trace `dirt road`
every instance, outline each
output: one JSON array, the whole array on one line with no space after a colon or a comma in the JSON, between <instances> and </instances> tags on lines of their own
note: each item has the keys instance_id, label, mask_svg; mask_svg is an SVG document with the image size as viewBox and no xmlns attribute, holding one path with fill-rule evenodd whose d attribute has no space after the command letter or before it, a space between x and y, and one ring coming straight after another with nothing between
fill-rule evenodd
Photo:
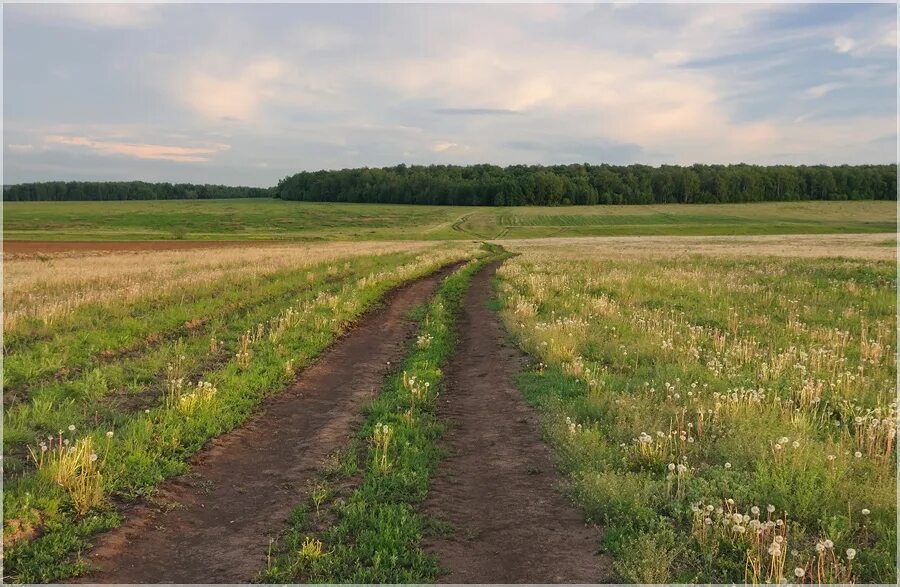
<instances>
[{"instance_id":1,"label":"dirt road","mask_svg":"<svg viewBox=\"0 0 900 587\"><path fill-rule=\"evenodd\" d=\"M189 473L162 485L156 506L144 505L129 513L124 525L99 537L88 559L96 569L80 581L85 582L120 583L241 583L249 581L264 567L269 539L282 529L292 509L303 502L306 483L317 475L324 457L345 445L360 421L359 408L380 390L393 365L403 360L416 326L408 317L409 310L427 300L450 268L396 290L385 299L384 307L368 314L357 326L300 375L292 387L263 404L258 415L239 428L216 439L191 460Z\"/></svg>"},{"instance_id":2,"label":"dirt road","mask_svg":"<svg viewBox=\"0 0 900 587\"><path fill-rule=\"evenodd\" d=\"M524 402L513 380L526 361L524 355L509 344L496 314L486 306L492 295L491 281L498 265L494 264L474 276L458 326L459 345L446 370L447 387L440 400L440 414L450 427L443 440L451 455L440 463L433 476L424 512L453 525L455 531L448 536L427 541L426 548L437 554L443 567L450 571L440 580L451 583L595 583L610 579L609 562L595 554L599 546L598 529L585 525L582 515L562 493L562 482L555 468L552 452L540 437L538 415Z\"/></svg>"}]
</instances>

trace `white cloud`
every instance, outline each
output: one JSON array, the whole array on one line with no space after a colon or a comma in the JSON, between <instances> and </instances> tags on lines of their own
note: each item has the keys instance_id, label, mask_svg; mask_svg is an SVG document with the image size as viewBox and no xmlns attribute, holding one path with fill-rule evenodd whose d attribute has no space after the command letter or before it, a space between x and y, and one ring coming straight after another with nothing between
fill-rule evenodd
<instances>
[{"instance_id":1,"label":"white cloud","mask_svg":"<svg viewBox=\"0 0 900 587\"><path fill-rule=\"evenodd\" d=\"M80 3L78 4L38 4L5 6L5 10L16 11L32 19L58 24L94 28L142 28L151 26L160 22L160 13L163 7L159 4L117 3Z\"/></svg>"},{"instance_id":2,"label":"white cloud","mask_svg":"<svg viewBox=\"0 0 900 587\"><path fill-rule=\"evenodd\" d=\"M842 36L838 37L834 40L834 46L836 51L843 54L851 52L857 45L856 42L851 38Z\"/></svg>"},{"instance_id":3,"label":"white cloud","mask_svg":"<svg viewBox=\"0 0 900 587\"><path fill-rule=\"evenodd\" d=\"M8 151L18 153L31 152L35 150L35 146L31 144L7 144L6 147Z\"/></svg>"},{"instance_id":4,"label":"white cloud","mask_svg":"<svg viewBox=\"0 0 900 587\"><path fill-rule=\"evenodd\" d=\"M48 135L44 139L47 144L82 148L86 148L105 155L123 155L139 159L147 159L164 160L176 162L205 162L214 154L228 150L231 146L224 144L216 144L194 147L124 142L105 140L100 140L82 136Z\"/></svg>"},{"instance_id":5,"label":"white cloud","mask_svg":"<svg viewBox=\"0 0 900 587\"><path fill-rule=\"evenodd\" d=\"M261 104L267 99L276 96L275 84L289 69L288 65L280 59L272 57L260 57L241 66L235 73L219 75L202 72L202 65L195 70L186 74L186 81L182 84L172 84L171 89L177 97L198 114L209 119L251 122L256 118Z\"/></svg>"},{"instance_id":6,"label":"white cloud","mask_svg":"<svg viewBox=\"0 0 900 587\"><path fill-rule=\"evenodd\" d=\"M824 97L832 92L841 88L845 85L841 83L832 82L828 83L820 84L810 87L803 91L802 96L808 99L816 99Z\"/></svg>"}]
</instances>

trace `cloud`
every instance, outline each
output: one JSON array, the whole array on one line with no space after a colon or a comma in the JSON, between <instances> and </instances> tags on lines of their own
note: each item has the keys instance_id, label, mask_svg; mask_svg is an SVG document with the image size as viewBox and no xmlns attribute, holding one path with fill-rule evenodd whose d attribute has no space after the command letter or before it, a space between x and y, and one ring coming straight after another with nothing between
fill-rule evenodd
<instances>
[{"instance_id":1,"label":"cloud","mask_svg":"<svg viewBox=\"0 0 900 587\"><path fill-rule=\"evenodd\" d=\"M508 115L516 115L521 113L513 109L491 108L476 108L439 108L432 110L436 114L457 116L477 116Z\"/></svg>"},{"instance_id":2,"label":"cloud","mask_svg":"<svg viewBox=\"0 0 900 587\"><path fill-rule=\"evenodd\" d=\"M145 28L160 23L162 6L158 4L116 3L82 3L80 4L36 4L12 6L7 5L5 9L24 14L27 18L56 24L90 28Z\"/></svg>"},{"instance_id":3,"label":"cloud","mask_svg":"<svg viewBox=\"0 0 900 587\"><path fill-rule=\"evenodd\" d=\"M438 153L442 153L460 147L456 143L448 142L440 142L432 145L431 150Z\"/></svg>"},{"instance_id":4,"label":"cloud","mask_svg":"<svg viewBox=\"0 0 900 587\"><path fill-rule=\"evenodd\" d=\"M188 79L183 86L177 85L171 88L186 105L205 118L249 122L254 120L262 103L267 99L275 96L274 84L289 68L282 60L272 57L260 57L243 65L234 75L218 75L197 71L187 74Z\"/></svg>"},{"instance_id":5,"label":"cloud","mask_svg":"<svg viewBox=\"0 0 900 587\"><path fill-rule=\"evenodd\" d=\"M35 150L35 146L31 144L7 144L6 147L8 151L18 153L31 152Z\"/></svg>"},{"instance_id":6,"label":"cloud","mask_svg":"<svg viewBox=\"0 0 900 587\"><path fill-rule=\"evenodd\" d=\"M86 148L105 155L122 155L140 159L164 160L184 163L208 161L211 155L228 150L231 146L224 144L216 144L200 147L187 147L139 143L131 143L103 140L97 140L81 136L49 135L44 138L46 143L52 145L72 146Z\"/></svg>"},{"instance_id":7,"label":"cloud","mask_svg":"<svg viewBox=\"0 0 900 587\"><path fill-rule=\"evenodd\" d=\"M852 38L842 36L838 37L834 40L834 47L837 52L842 54L849 53L855 48L856 48L857 44Z\"/></svg>"},{"instance_id":8,"label":"cloud","mask_svg":"<svg viewBox=\"0 0 900 587\"><path fill-rule=\"evenodd\" d=\"M806 89L803 93L804 98L815 99L821 98L836 90L837 90L845 86L841 83L826 83L813 86Z\"/></svg>"}]
</instances>

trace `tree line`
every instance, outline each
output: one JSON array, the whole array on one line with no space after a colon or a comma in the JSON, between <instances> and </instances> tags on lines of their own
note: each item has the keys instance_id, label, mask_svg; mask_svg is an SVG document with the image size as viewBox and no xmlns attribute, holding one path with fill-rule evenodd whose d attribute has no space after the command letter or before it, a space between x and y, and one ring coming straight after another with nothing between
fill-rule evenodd
<instances>
[{"instance_id":1,"label":"tree line","mask_svg":"<svg viewBox=\"0 0 900 587\"><path fill-rule=\"evenodd\" d=\"M723 165L663 166L630 165L626 166L580 164L549 166L516 165L505 167L483 164L464 166L399 166L303 172L284 178L273 188L235 187L212 185L129 182L43 182L4 186L4 201L29 201L196 199L278 197L285 200L446 205L565 205L746 202L767 201L897 199L897 165L789 166Z\"/></svg>"},{"instance_id":2,"label":"tree line","mask_svg":"<svg viewBox=\"0 0 900 587\"><path fill-rule=\"evenodd\" d=\"M453 205L583 205L606 204L697 203L815 200L879 199L897 200L897 165L816 166L695 165L691 166L601 165L573 164L553 166L534 166L516 165L505 167L490 165L453 166L404 166L302 172L283 179L276 188L277 197L287 200Z\"/></svg>"},{"instance_id":3,"label":"tree line","mask_svg":"<svg viewBox=\"0 0 900 587\"><path fill-rule=\"evenodd\" d=\"M45 182L27 183L4 186L3 200L8 201L68 201L91 200L107 201L118 200L159 200L245 198L272 197L272 188L238 187L215 185L155 183L138 181L122 182L56 181L58 182Z\"/></svg>"}]
</instances>

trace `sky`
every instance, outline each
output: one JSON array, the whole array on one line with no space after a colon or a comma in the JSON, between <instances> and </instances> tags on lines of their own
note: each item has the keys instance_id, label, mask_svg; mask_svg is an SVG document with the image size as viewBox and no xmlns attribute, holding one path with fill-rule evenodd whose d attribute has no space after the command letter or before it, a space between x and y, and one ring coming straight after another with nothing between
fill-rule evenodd
<instances>
[{"instance_id":1,"label":"sky","mask_svg":"<svg viewBox=\"0 0 900 587\"><path fill-rule=\"evenodd\" d=\"M140 180L268 186L297 171L400 164L717 163L794 164L888 163L897 161L897 7L893 4L764 4L276 5L131 4L9 5L3 6L3 183L58 180Z\"/></svg>"}]
</instances>

